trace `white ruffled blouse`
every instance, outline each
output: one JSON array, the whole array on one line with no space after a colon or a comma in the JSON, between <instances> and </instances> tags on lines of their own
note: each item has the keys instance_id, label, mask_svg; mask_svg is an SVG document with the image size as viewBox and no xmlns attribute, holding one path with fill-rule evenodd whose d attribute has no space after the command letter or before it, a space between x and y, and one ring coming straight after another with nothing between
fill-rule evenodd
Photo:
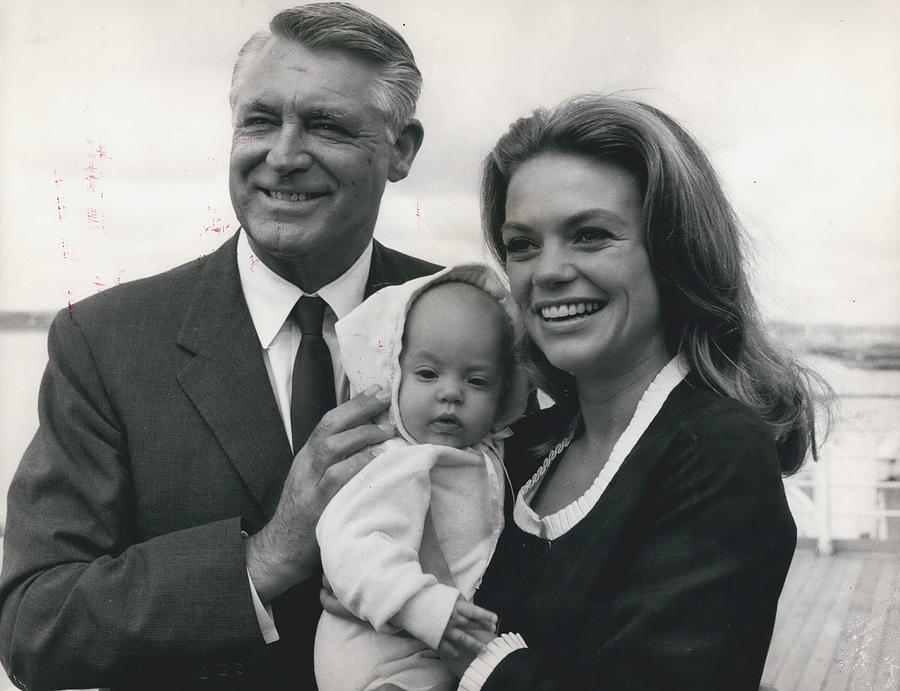
<instances>
[{"instance_id":1,"label":"white ruffled blouse","mask_svg":"<svg viewBox=\"0 0 900 691\"><path fill-rule=\"evenodd\" d=\"M627 456L660 410L669 394L687 375L689 368L683 356L679 354L667 363L650 384L642 396L628 425L614 446L607 461L603 466L592 484L583 495L557 512L541 517L530 506L546 474L548 465L545 461L534 475L519 491L513 513L515 523L525 532L549 540L558 539L587 515L596 504Z\"/></svg>"},{"instance_id":2,"label":"white ruffled blouse","mask_svg":"<svg viewBox=\"0 0 900 691\"><path fill-rule=\"evenodd\" d=\"M670 393L685 377L690 369L684 357L679 353L659 372L642 396L628 425L614 446L607 461L585 493L567 506L552 514L540 517L530 506L551 464L545 461L533 476L519 491L513 511L513 518L518 527L525 532L547 540L557 539L570 530L591 511L626 458L662 407ZM459 691L479 691L495 667L509 654L515 650L528 647L520 634L505 633L492 640L464 673L459 685ZM556 455L565 447L558 445Z\"/></svg>"}]
</instances>

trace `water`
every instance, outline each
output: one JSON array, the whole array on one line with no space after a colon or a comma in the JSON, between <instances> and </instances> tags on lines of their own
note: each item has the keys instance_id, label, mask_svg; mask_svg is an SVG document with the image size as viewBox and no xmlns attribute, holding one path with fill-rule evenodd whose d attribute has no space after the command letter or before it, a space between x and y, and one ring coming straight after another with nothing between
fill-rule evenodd
<instances>
[{"instance_id":1,"label":"water","mask_svg":"<svg viewBox=\"0 0 900 691\"><path fill-rule=\"evenodd\" d=\"M37 406L37 397L41 376L47 362L46 340L47 334L43 331L0 331L0 526L5 525L6 511L6 491L21 457L35 432L38 423Z\"/></svg>"},{"instance_id":2,"label":"water","mask_svg":"<svg viewBox=\"0 0 900 691\"><path fill-rule=\"evenodd\" d=\"M897 539L900 521L889 518L890 526L886 519L857 513L886 508L900 509L900 490L868 487L861 484L896 479L900 470L900 370L870 370L848 367L840 361L820 356L809 356L806 362L826 378L838 395L833 428L820 450L821 462L827 463L830 486L831 535L836 539L885 538ZM801 491L808 496L812 494L811 489L791 487L792 481L788 481L788 495L801 537L818 537L818 529L812 515L802 507L806 502L800 495ZM817 467L809 461L796 479L811 479Z\"/></svg>"},{"instance_id":3,"label":"water","mask_svg":"<svg viewBox=\"0 0 900 691\"><path fill-rule=\"evenodd\" d=\"M900 452L900 371L877 371L851 368L838 361L820 356L809 356L806 361L829 381L840 397L839 415L832 433L822 448L822 456L831 464L833 481L846 483L877 480L885 465L878 457ZM37 427L37 396L41 375L46 364L46 331L0 331L0 520L4 525L6 513L6 489L18 463ZM848 487L835 494L833 504L836 511L850 511L855 508L870 509L876 500L874 490ZM871 519L839 518L834 525L838 537L849 537L874 531ZM803 535L812 532L809 519L798 511L797 518ZM812 464L808 464L802 474L808 474Z\"/></svg>"}]
</instances>

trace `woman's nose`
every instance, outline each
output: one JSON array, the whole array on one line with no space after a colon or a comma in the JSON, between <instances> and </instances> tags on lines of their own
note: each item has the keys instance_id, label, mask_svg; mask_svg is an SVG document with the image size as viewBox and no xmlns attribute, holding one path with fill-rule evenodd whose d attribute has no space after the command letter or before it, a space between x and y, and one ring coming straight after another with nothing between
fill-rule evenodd
<instances>
[{"instance_id":1,"label":"woman's nose","mask_svg":"<svg viewBox=\"0 0 900 691\"><path fill-rule=\"evenodd\" d=\"M551 243L547 243L541 250L535 263L532 278L533 286L552 287L573 280L577 273L571 257L565 247L558 247Z\"/></svg>"},{"instance_id":2,"label":"woman's nose","mask_svg":"<svg viewBox=\"0 0 900 691\"><path fill-rule=\"evenodd\" d=\"M309 168L312 164L312 158L307 148L307 135L301 123L285 123L281 128L277 138L267 154L267 161L280 175L285 176L295 170Z\"/></svg>"}]
</instances>

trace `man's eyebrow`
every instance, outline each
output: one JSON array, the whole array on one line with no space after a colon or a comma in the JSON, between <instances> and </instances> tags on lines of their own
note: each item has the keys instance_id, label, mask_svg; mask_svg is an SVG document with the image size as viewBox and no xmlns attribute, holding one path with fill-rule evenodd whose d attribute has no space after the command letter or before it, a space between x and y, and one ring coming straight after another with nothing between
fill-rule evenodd
<instances>
[{"instance_id":1,"label":"man's eyebrow","mask_svg":"<svg viewBox=\"0 0 900 691\"><path fill-rule=\"evenodd\" d=\"M322 107L317 107L308 112L305 118L310 119L326 119L331 120L344 121L348 119L348 113L342 110Z\"/></svg>"},{"instance_id":2,"label":"man's eyebrow","mask_svg":"<svg viewBox=\"0 0 900 691\"><path fill-rule=\"evenodd\" d=\"M278 114L278 110L270 103L260 99L256 99L240 105L238 109L241 112L262 112L270 114Z\"/></svg>"}]
</instances>

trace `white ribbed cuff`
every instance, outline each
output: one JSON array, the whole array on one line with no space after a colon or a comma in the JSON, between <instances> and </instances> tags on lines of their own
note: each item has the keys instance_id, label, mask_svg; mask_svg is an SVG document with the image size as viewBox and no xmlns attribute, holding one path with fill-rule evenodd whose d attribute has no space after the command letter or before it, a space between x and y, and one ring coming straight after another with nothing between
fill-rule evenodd
<instances>
[{"instance_id":1,"label":"white ribbed cuff","mask_svg":"<svg viewBox=\"0 0 900 691\"><path fill-rule=\"evenodd\" d=\"M276 628L272 612L271 606L264 606L256 590L251 578L248 569L247 573L254 610L258 621L263 638L267 645L280 640L280 636Z\"/></svg>"},{"instance_id":2,"label":"white ribbed cuff","mask_svg":"<svg viewBox=\"0 0 900 691\"><path fill-rule=\"evenodd\" d=\"M493 671L505 657L516 650L528 647L521 635L514 633L505 633L491 640L467 668L458 687L458 691L480 691L483 685Z\"/></svg>"},{"instance_id":3,"label":"white ribbed cuff","mask_svg":"<svg viewBox=\"0 0 900 691\"><path fill-rule=\"evenodd\" d=\"M262 602L254 585L248 568L246 570L254 609L261 633L266 644L270 644L280 640L280 636L275 625L271 605L265 606ZM242 529L241 533L242 539L247 539L249 536L247 532Z\"/></svg>"}]
</instances>

